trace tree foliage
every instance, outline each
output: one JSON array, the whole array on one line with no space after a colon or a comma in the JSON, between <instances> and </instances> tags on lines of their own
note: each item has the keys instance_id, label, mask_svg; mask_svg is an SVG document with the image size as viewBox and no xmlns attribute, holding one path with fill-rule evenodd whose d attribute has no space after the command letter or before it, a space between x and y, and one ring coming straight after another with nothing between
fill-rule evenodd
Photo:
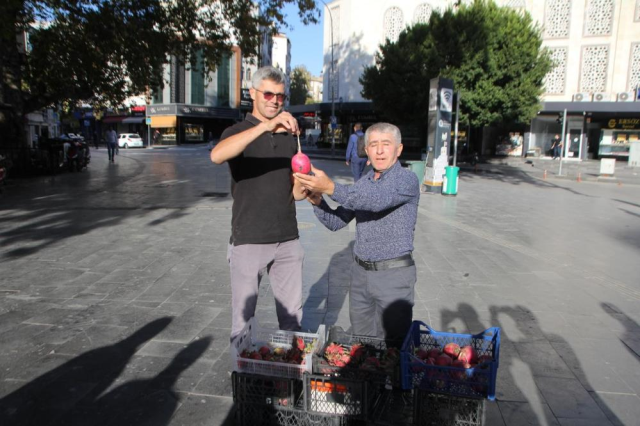
<instances>
[{"instance_id":1,"label":"tree foliage","mask_svg":"<svg viewBox=\"0 0 640 426\"><path fill-rule=\"evenodd\" d=\"M461 96L461 121L476 127L529 121L537 112L544 78L552 66L548 52L542 48L541 31L529 14L498 6L491 0L475 0L472 4L443 12L433 11L428 24L418 24L403 31L396 43L388 41L380 47L373 66L366 68L360 79L363 97L373 100L375 107L391 119L403 123L416 124L422 128L427 126L430 78L441 77L452 79Z\"/></svg>"},{"instance_id":2,"label":"tree foliage","mask_svg":"<svg viewBox=\"0 0 640 426\"><path fill-rule=\"evenodd\" d=\"M287 26L282 10L286 3L297 3L300 16L304 23L317 22L318 14L314 0L134 0L3 0L0 10L3 22L0 32L0 57L3 74L1 99L27 112L50 105L82 100L96 104L118 105L128 96L140 94L162 83L163 65L171 55L192 66L197 63L198 52L203 52L205 71L213 70L233 45L239 46L246 58L257 53L261 27L269 28L276 33L281 26ZM15 39L23 31L28 31L31 50L25 56L17 50ZM262 14L254 13L259 6Z\"/></svg>"},{"instance_id":3,"label":"tree foliage","mask_svg":"<svg viewBox=\"0 0 640 426\"><path fill-rule=\"evenodd\" d=\"M290 96L290 101L291 105L303 105L313 98L309 94L311 86L311 74L303 64L294 68L291 73Z\"/></svg>"}]
</instances>

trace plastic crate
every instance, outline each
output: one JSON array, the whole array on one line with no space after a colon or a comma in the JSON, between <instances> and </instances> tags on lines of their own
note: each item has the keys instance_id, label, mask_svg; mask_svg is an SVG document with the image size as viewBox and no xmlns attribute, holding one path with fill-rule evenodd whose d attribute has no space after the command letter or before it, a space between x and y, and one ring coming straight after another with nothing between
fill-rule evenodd
<instances>
[{"instance_id":1,"label":"plastic crate","mask_svg":"<svg viewBox=\"0 0 640 426\"><path fill-rule=\"evenodd\" d=\"M379 393L375 387L370 385L367 381L337 377L332 377L312 374L304 377L304 410L310 413L344 416L354 419L367 420L373 409Z\"/></svg>"},{"instance_id":2,"label":"plastic crate","mask_svg":"<svg viewBox=\"0 0 640 426\"><path fill-rule=\"evenodd\" d=\"M372 423L377 426L414 426L414 410L415 403L414 400L414 390L406 390L395 389L384 391L376 403Z\"/></svg>"},{"instance_id":3,"label":"plastic crate","mask_svg":"<svg viewBox=\"0 0 640 426\"><path fill-rule=\"evenodd\" d=\"M295 379L233 372L232 377L232 382L233 398L235 403L270 406L280 409L293 408L299 402L303 388L302 381Z\"/></svg>"},{"instance_id":4,"label":"plastic crate","mask_svg":"<svg viewBox=\"0 0 640 426\"><path fill-rule=\"evenodd\" d=\"M415 403L414 422L415 426L483 426L485 418L485 399L480 399L464 398L447 395L431 393L424 391L415 391Z\"/></svg>"},{"instance_id":5,"label":"plastic crate","mask_svg":"<svg viewBox=\"0 0 640 426\"><path fill-rule=\"evenodd\" d=\"M500 330L497 326L474 335L468 334L461 334L435 331L421 321L414 321L406 338L401 351L401 382L404 389L415 388L437 393L454 395L472 398L487 398L491 400L495 400L495 389L497 372L499 364ZM421 360L414 355L416 349L421 348L427 350L437 348L441 350L450 341L462 346L471 345L479 357L485 355L491 356L492 361L469 369L431 365Z\"/></svg>"},{"instance_id":6,"label":"plastic crate","mask_svg":"<svg viewBox=\"0 0 640 426\"><path fill-rule=\"evenodd\" d=\"M351 424L346 422L346 419L338 416L330 416L305 412L300 408L275 409L273 406L237 403L236 406L236 412L235 425L240 426L341 426Z\"/></svg>"},{"instance_id":7,"label":"plastic crate","mask_svg":"<svg viewBox=\"0 0 640 426\"><path fill-rule=\"evenodd\" d=\"M334 326L329 329L328 335L323 346L319 348L313 355L313 373L363 380L367 380L384 385L389 385L400 386L400 351L398 348L398 359L396 364L392 366L384 366L383 362L387 351L387 346L385 340L369 336L355 335L347 333L339 326ZM348 364L345 367L331 366L324 356L326 349L332 343L337 343L344 347L346 351L350 350L354 344L361 343L365 345L365 349L367 356L374 356L383 366L378 369L362 369L357 366L352 366Z\"/></svg>"},{"instance_id":8,"label":"plastic crate","mask_svg":"<svg viewBox=\"0 0 640 426\"><path fill-rule=\"evenodd\" d=\"M301 337L306 344L314 344L320 347L324 345L325 331L325 325L320 325L317 333L307 333L267 329L261 328L255 318L251 318L239 336L232 342L230 351L233 371L279 377L302 379L303 374L312 372L312 351L304 357L302 365L279 362L249 359L240 357L241 353L254 347L268 346L272 348L281 347L285 349L291 348L291 344L294 337Z\"/></svg>"}]
</instances>

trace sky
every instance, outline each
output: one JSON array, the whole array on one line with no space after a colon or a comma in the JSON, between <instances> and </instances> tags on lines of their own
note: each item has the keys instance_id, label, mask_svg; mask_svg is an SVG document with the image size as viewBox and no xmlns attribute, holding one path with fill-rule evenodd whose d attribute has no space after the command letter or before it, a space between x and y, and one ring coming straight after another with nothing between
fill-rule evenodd
<instances>
[{"instance_id":1,"label":"sky","mask_svg":"<svg viewBox=\"0 0 640 426\"><path fill-rule=\"evenodd\" d=\"M298 65L305 65L313 76L319 76L322 70L323 60L323 30L323 22L324 14L322 14L319 23L306 26L300 21L297 12L297 5L288 3L284 9L287 23L291 25L294 29L285 29L283 28L281 32L285 33L291 41L291 70ZM322 3L318 1L317 4L323 7Z\"/></svg>"}]
</instances>

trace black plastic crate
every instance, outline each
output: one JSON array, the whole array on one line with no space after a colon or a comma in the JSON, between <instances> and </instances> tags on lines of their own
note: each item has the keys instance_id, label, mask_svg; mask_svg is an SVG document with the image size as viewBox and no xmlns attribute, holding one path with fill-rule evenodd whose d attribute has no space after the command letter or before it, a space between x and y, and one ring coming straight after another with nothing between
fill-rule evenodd
<instances>
[{"instance_id":1,"label":"black plastic crate","mask_svg":"<svg viewBox=\"0 0 640 426\"><path fill-rule=\"evenodd\" d=\"M396 360L391 364L387 355L387 346L385 340L369 336L355 335L347 333L339 326L332 326L329 331L325 344L313 355L313 373L336 376L358 380L366 380L383 385L400 387L400 348L396 348ZM330 364L324 356L326 350L332 343L336 343L343 347L347 353L352 349L354 345L359 343L363 345L363 358L375 357L380 366L376 368L363 368L361 363L350 363L343 367Z\"/></svg>"},{"instance_id":2,"label":"black plastic crate","mask_svg":"<svg viewBox=\"0 0 640 426\"><path fill-rule=\"evenodd\" d=\"M408 390L395 389L391 390L386 390L381 394L376 403L372 420L372 424L378 426L414 426L414 410L415 412L414 390Z\"/></svg>"},{"instance_id":3,"label":"black plastic crate","mask_svg":"<svg viewBox=\"0 0 640 426\"><path fill-rule=\"evenodd\" d=\"M312 374L314 375L305 375L304 382L304 408L306 412L334 416L343 416L349 419L349 425L354 420L367 420L372 412L379 394L380 386L372 386L369 382L362 380Z\"/></svg>"},{"instance_id":4,"label":"black plastic crate","mask_svg":"<svg viewBox=\"0 0 640 426\"><path fill-rule=\"evenodd\" d=\"M484 425L485 415L485 399L474 399L442 394L432 393L420 390L415 390L415 399L414 424L417 426L480 426Z\"/></svg>"},{"instance_id":5,"label":"black plastic crate","mask_svg":"<svg viewBox=\"0 0 640 426\"><path fill-rule=\"evenodd\" d=\"M293 408L300 400L303 388L302 381L295 379L234 372L232 375L232 385L234 402L246 405L271 406L277 409L284 408Z\"/></svg>"},{"instance_id":6,"label":"black plastic crate","mask_svg":"<svg viewBox=\"0 0 640 426\"><path fill-rule=\"evenodd\" d=\"M236 406L236 420L235 424L238 426L337 426L352 425L346 419L339 416L330 416L305 412L302 408L281 408L277 409L273 406L237 403Z\"/></svg>"}]
</instances>

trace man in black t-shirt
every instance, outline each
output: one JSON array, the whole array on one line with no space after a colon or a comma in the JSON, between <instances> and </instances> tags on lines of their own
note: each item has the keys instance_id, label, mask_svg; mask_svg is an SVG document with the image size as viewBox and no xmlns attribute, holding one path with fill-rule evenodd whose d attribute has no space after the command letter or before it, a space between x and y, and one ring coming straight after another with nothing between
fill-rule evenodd
<instances>
[{"instance_id":1,"label":"man in black t-shirt","mask_svg":"<svg viewBox=\"0 0 640 426\"><path fill-rule=\"evenodd\" d=\"M212 162L219 164L228 162L232 179L232 230L227 257L230 265L232 298L232 321L231 340L238 336L250 318L254 316L262 273L266 268L276 300L277 313L280 329L287 330L300 330L301 311L303 250L298 238L295 201L306 198L306 193L300 184L292 179L291 160L297 148L293 135L299 132L296 119L283 109L285 98L284 89L285 75L279 70L271 66L261 68L253 75L250 93L253 103L253 110L243 121L228 128L223 132L220 142L213 148L210 155Z\"/></svg>"}]
</instances>

